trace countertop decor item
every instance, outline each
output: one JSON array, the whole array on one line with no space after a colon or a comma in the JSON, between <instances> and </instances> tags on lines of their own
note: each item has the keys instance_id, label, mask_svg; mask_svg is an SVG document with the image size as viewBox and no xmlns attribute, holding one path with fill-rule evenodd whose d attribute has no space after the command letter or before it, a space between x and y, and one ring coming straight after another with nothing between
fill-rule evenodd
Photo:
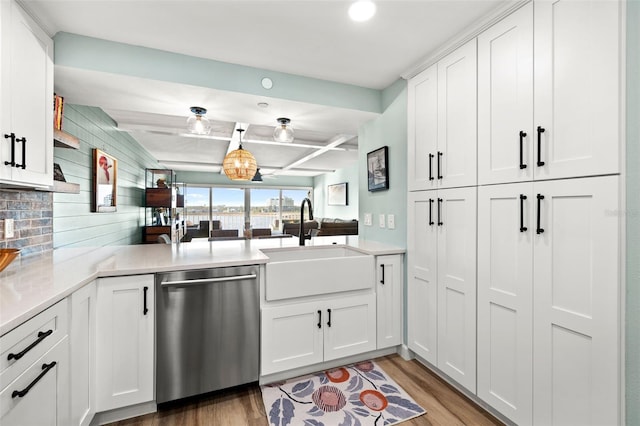
<instances>
[{"instance_id":1,"label":"countertop decor item","mask_svg":"<svg viewBox=\"0 0 640 426\"><path fill-rule=\"evenodd\" d=\"M0 249L0 272L4 270L15 258L19 255L20 251L19 249L11 248L5 249Z\"/></svg>"},{"instance_id":2,"label":"countertop decor item","mask_svg":"<svg viewBox=\"0 0 640 426\"><path fill-rule=\"evenodd\" d=\"M300 425L388 425L397 424L424 414L426 410L419 405L373 361L365 361L350 365L267 385L261 387L263 401L270 426L289 425L293 426Z\"/></svg>"}]
</instances>

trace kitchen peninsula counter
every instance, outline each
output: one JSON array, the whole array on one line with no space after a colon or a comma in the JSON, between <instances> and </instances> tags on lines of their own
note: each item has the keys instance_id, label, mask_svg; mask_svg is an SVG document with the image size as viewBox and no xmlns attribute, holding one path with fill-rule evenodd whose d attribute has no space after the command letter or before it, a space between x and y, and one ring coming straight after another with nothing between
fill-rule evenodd
<instances>
[{"instance_id":1,"label":"kitchen peninsula counter","mask_svg":"<svg viewBox=\"0 0 640 426\"><path fill-rule=\"evenodd\" d=\"M260 239L210 242L205 239L201 241L194 239L190 243L114 246L94 248L61 248L43 254L18 258L0 274L0 336L61 300L96 278L129 275L147 274L159 272L267 263L270 258L260 250L270 248L297 248L299 240L294 238ZM405 249L377 242L363 240L356 236L315 237L305 242L307 246L347 245L370 255L403 254Z\"/></svg>"}]
</instances>

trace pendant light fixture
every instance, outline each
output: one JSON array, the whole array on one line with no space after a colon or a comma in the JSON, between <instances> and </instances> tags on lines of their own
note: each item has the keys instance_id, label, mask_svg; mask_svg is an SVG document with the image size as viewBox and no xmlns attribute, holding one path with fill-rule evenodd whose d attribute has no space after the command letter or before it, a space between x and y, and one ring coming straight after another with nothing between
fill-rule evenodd
<instances>
[{"instance_id":1,"label":"pendant light fixture","mask_svg":"<svg viewBox=\"0 0 640 426\"><path fill-rule=\"evenodd\" d=\"M256 172L253 178L252 179L253 182L262 182L263 180L262 176L260 172L260 168L257 168Z\"/></svg>"},{"instance_id":2,"label":"pendant light fixture","mask_svg":"<svg viewBox=\"0 0 640 426\"><path fill-rule=\"evenodd\" d=\"M291 119L285 118L278 118L277 120L280 125L275 128L273 137L276 142L292 142L294 139L294 133L293 129L289 125Z\"/></svg>"},{"instance_id":3,"label":"pendant light fixture","mask_svg":"<svg viewBox=\"0 0 640 426\"><path fill-rule=\"evenodd\" d=\"M251 180L256 175L257 167L257 163L253 155L249 151L242 149L242 132L245 130L240 128L236 130L240 133L240 139L239 148L228 153L223 160L223 170L227 177L232 180Z\"/></svg>"},{"instance_id":4,"label":"pendant light fixture","mask_svg":"<svg viewBox=\"0 0 640 426\"><path fill-rule=\"evenodd\" d=\"M190 110L193 114L187 120L187 127L189 132L193 134L204 135L210 134L211 127L210 120L204 116L207 111L205 108L195 106L190 108Z\"/></svg>"}]
</instances>

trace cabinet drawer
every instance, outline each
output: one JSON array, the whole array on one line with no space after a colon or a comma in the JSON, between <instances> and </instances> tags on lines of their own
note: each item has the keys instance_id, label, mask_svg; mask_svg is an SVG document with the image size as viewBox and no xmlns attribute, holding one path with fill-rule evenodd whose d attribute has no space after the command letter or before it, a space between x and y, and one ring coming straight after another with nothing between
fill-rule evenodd
<instances>
[{"instance_id":1,"label":"cabinet drawer","mask_svg":"<svg viewBox=\"0 0 640 426\"><path fill-rule=\"evenodd\" d=\"M68 309L67 300L64 299L6 334L0 337L0 389L5 388L7 384L14 380L28 367L50 349L68 333Z\"/></svg>"},{"instance_id":2,"label":"cabinet drawer","mask_svg":"<svg viewBox=\"0 0 640 426\"><path fill-rule=\"evenodd\" d=\"M0 424L7 425L69 425L68 414L68 340L64 338L27 368L13 381L0 392Z\"/></svg>"}]
</instances>

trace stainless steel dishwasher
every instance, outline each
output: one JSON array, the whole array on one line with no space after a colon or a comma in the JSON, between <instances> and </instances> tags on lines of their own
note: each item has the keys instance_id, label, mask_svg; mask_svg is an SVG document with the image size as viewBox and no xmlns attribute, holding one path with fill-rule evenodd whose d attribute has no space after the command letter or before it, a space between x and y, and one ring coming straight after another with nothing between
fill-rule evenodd
<instances>
[{"instance_id":1,"label":"stainless steel dishwasher","mask_svg":"<svg viewBox=\"0 0 640 426\"><path fill-rule=\"evenodd\" d=\"M156 402L160 403L259 380L259 265L250 266L228 267L156 274Z\"/></svg>"}]
</instances>

